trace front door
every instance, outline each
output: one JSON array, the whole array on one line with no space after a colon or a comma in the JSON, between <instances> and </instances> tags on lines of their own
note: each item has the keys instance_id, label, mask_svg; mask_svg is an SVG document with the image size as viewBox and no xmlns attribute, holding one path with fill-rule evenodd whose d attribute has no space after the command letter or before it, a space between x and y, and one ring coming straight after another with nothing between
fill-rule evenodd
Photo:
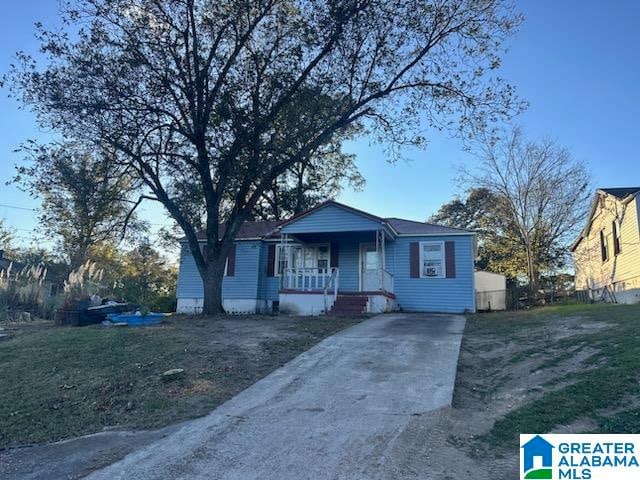
<instances>
[{"instance_id":1,"label":"front door","mask_svg":"<svg viewBox=\"0 0 640 480\"><path fill-rule=\"evenodd\" d=\"M380 259L379 254L376 250L375 244L361 244L360 249L360 287L361 291L376 291L380 289L379 282L379 275Z\"/></svg>"}]
</instances>

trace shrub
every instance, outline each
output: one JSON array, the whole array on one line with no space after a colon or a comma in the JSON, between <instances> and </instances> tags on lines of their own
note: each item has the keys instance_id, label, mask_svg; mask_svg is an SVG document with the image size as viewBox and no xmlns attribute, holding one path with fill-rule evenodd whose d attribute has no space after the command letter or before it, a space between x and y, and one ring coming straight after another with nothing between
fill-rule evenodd
<instances>
[{"instance_id":1,"label":"shrub","mask_svg":"<svg viewBox=\"0 0 640 480\"><path fill-rule=\"evenodd\" d=\"M39 312L40 307L43 303L42 287L47 274L47 269L42 265L36 265L26 266L21 270L17 272L13 272L13 264L10 264L7 270L0 271L0 318L6 319L10 317L12 312L20 311Z\"/></svg>"},{"instance_id":2,"label":"shrub","mask_svg":"<svg viewBox=\"0 0 640 480\"><path fill-rule=\"evenodd\" d=\"M104 293L105 288L101 283L105 270L97 268L94 262L88 261L69 274L68 279L64 281L62 304L63 308L71 308L77 305L77 303L90 297Z\"/></svg>"}]
</instances>

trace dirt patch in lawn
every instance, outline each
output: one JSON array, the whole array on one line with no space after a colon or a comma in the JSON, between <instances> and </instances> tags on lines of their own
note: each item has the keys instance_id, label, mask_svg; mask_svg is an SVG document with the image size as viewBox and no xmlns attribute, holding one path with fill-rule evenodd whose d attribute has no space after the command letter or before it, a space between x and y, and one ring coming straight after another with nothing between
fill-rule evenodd
<instances>
[{"instance_id":1,"label":"dirt patch in lawn","mask_svg":"<svg viewBox=\"0 0 640 480\"><path fill-rule=\"evenodd\" d=\"M175 316L160 326L143 328L123 328L95 326L79 328L53 326L47 322L2 325L11 338L0 344L0 477L7 478L12 463L14 473L20 462L26 465L39 454L46 459L46 451L14 447L56 441L97 432L152 430L204 415L225 401L333 333L360 322L362 318L331 317L248 316L202 317ZM85 454L83 461L95 454L97 467L125 454L135 445L156 439L161 432L144 433L138 439L134 434L104 433L80 443L98 446L98 451ZM175 380L163 381L161 373L175 368L184 369L184 374ZM105 444L112 445L112 450L104 451Z\"/></svg>"},{"instance_id":2,"label":"dirt patch in lawn","mask_svg":"<svg viewBox=\"0 0 640 480\"><path fill-rule=\"evenodd\" d=\"M610 433L638 433L640 425L638 371L640 364L637 323L640 318L640 306L589 306L582 305L545 308L524 312L469 316L462 344L453 407L415 417L396 441L391 456L396 465L397 478L430 478L451 479L466 478L504 480L518 478L518 433L563 433L605 432Z\"/></svg>"}]
</instances>

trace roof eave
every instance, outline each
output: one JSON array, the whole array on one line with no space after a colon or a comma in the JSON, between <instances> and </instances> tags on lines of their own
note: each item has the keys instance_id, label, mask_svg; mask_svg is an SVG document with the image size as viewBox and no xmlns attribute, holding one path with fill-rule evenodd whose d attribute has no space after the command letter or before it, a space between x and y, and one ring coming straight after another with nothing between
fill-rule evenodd
<instances>
[{"instance_id":1,"label":"roof eave","mask_svg":"<svg viewBox=\"0 0 640 480\"><path fill-rule=\"evenodd\" d=\"M302 218L303 218L312 213L328 206L332 205L357 214L378 222L383 225L386 225L385 219L341 203L334 200L328 200L318 205L298 214L283 222L277 227L279 229Z\"/></svg>"},{"instance_id":2,"label":"roof eave","mask_svg":"<svg viewBox=\"0 0 640 480\"><path fill-rule=\"evenodd\" d=\"M465 232L450 232L428 233L412 233L398 234L397 237L411 237L434 236L476 236L478 232L472 231L467 231Z\"/></svg>"}]
</instances>

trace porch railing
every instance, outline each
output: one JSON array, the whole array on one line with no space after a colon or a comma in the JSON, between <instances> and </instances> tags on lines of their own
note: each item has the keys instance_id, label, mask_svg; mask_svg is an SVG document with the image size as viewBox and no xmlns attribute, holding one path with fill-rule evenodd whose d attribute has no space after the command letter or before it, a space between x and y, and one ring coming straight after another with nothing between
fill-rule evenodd
<instances>
[{"instance_id":1,"label":"porch railing","mask_svg":"<svg viewBox=\"0 0 640 480\"><path fill-rule=\"evenodd\" d=\"M394 293L394 277L391 273L384 269L380 269L380 286L382 290L390 293Z\"/></svg>"},{"instance_id":2,"label":"porch railing","mask_svg":"<svg viewBox=\"0 0 640 480\"><path fill-rule=\"evenodd\" d=\"M338 268L321 269L315 268L285 268L281 278L281 288L285 290L318 291L323 291L328 287L333 287L332 283L337 283L337 281L331 282L337 278Z\"/></svg>"},{"instance_id":3,"label":"porch railing","mask_svg":"<svg viewBox=\"0 0 640 480\"><path fill-rule=\"evenodd\" d=\"M337 297L339 278L339 268L326 268L328 269L306 268L285 268L281 276L281 290L310 291L320 291L326 294L332 290L335 298ZM373 282L366 290L374 289L394 293L394 275L385 269L378 269L378 271L371 271L371 276L370 278Z\"/></svg>"}]
</instances>

